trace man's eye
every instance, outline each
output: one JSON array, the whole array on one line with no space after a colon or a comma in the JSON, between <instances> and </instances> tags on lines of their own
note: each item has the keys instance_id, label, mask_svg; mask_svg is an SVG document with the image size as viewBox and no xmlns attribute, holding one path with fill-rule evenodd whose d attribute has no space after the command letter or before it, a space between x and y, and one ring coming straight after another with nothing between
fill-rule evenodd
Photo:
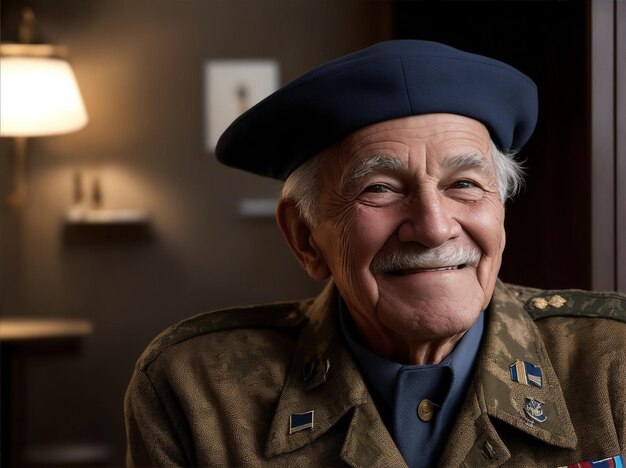
<instances>
[{"instance_id":1,"label":"man's eye","mask_svg":"<svg viewBox=\"0 0 626 468\"><path fill-rule=\"evenodd\" d=\"M463 189L472 188L477 186L473 181L467 180L463 179L465 180L460 180L453 183L451 187L451 188L458 189Z\"/></svg>"},{"instance_id":2,"label":"man's eye","mask_svg":"<svg viewBox=\"0 0 626 468\"><path fill-rule=\"evenodd\" d=\"M374 184L367 186L364 191L364 192L371 193L383 193L390 192L391 190L388 186L381 184Z\"/></svg>"}]
</instances>

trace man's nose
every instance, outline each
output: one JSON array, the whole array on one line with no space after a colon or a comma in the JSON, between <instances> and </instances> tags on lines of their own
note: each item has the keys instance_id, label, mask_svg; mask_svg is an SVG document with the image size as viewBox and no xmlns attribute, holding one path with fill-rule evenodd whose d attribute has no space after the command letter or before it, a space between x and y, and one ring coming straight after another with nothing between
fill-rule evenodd
<instances>
[{"instance_id":1,"label":"man's nose","mask_svg":"<svg viewBox=\"0 0 626 468\"><path fill-rule=\"evenodd\" d=\"M398 239L403 242L417 242L428 248L433 248L443 244L450 239L458 237L462 233L462 228L458 221L453 217L444 195L435 189L421 191L413 196L407 204L407 210L406 217L398 228Z\"/></svg>"}]
</instances>

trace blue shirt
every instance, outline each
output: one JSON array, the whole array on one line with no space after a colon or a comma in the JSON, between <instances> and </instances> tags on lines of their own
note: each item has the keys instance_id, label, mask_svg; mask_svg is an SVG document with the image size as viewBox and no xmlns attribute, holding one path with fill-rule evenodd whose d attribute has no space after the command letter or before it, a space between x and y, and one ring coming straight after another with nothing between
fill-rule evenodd
<instances>
[{"instance_id":1,"label":"blue shirt","mask_svg":"<svg viewBox=\"0 0 626 468\"><path fill-rule=\"evenodd\" d=\"M428 467L436 464L453 423L464 400L471 378L479 349L484 327L484 311L480 314L477 320L456 345L452 352L438 365L403 365L386 359L372 352L363 345L345 303L340 299L339 311L341 328L374 397L378 408L407 464L411 467ZM422 421L417 415L417 406L426 398L439 407L430 421Z\"/></svg>"}]
</instances>

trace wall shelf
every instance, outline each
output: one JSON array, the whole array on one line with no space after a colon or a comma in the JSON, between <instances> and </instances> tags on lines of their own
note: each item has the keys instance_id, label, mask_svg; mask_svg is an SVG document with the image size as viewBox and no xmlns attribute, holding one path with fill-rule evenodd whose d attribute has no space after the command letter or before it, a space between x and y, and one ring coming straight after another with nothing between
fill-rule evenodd
<instances>
[{"instance_id":1,"label":"wall shelf","mask_svg":"<svg viewBox=\"0 0 626 468\"><path fill-rule=\"evenodd\" d=\"M246 198L239 201L238 211L239 215L245 218L259 218L274 219L276 215L276 210L278 199L274 198Z\"/></svg>"},{"instance_id":2,"label":"wall shelf","mask_svg":"<svg viewBox=\"0 0 626 468\"><path fill-rule=\"evenodd\" d=\"M130 225L147 224L150 220L150 216L146 210L138 209L70 209L65 216L65 223L72 225Z\"/></svg>"},{"instance_id":3,"label":"wall shelf","mask_svg":"<svg viewBox=\"0 0 626 468\"><path fill-rule=\"evenodd\" d=\"M41 339L70 339L83 337L92 334L93 330L93 325L91 321L85 320L35 317L5 317L0 319L0 338L4 343L9 342L18 342L33 341Z\"/></svg>"}]
</instances>

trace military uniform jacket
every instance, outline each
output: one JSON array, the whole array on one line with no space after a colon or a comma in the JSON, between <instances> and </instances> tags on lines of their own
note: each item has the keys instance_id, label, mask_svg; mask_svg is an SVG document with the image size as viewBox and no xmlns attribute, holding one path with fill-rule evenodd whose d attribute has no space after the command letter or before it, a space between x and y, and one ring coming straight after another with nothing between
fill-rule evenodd
<instances>
[{"instance_id":1,"label":"military uniform jacket","mask_svg":"<svg viewBox=\"0 0 626 468\"><path fill-rule=\"evenodd\" d=\"M337 294L332 282L316 300L233 309L202 314L175 325L156 338L139 360L126 394L125 407L128 446L127 463L131 466L406 466L377 410L337 323ZM576 291L542 291L498 283L486 315L485 331L471 385L438 464L443 467L537 466L556 467L626 454L626 347L625 298L619 294ZM512 381L510 365L519 359L542 368L541 388ZM290 434L290 415L314 411L313 427ZM532 421L523 411L528 398L542 403L543 422Z\"/></svg>"}]
</instances>

